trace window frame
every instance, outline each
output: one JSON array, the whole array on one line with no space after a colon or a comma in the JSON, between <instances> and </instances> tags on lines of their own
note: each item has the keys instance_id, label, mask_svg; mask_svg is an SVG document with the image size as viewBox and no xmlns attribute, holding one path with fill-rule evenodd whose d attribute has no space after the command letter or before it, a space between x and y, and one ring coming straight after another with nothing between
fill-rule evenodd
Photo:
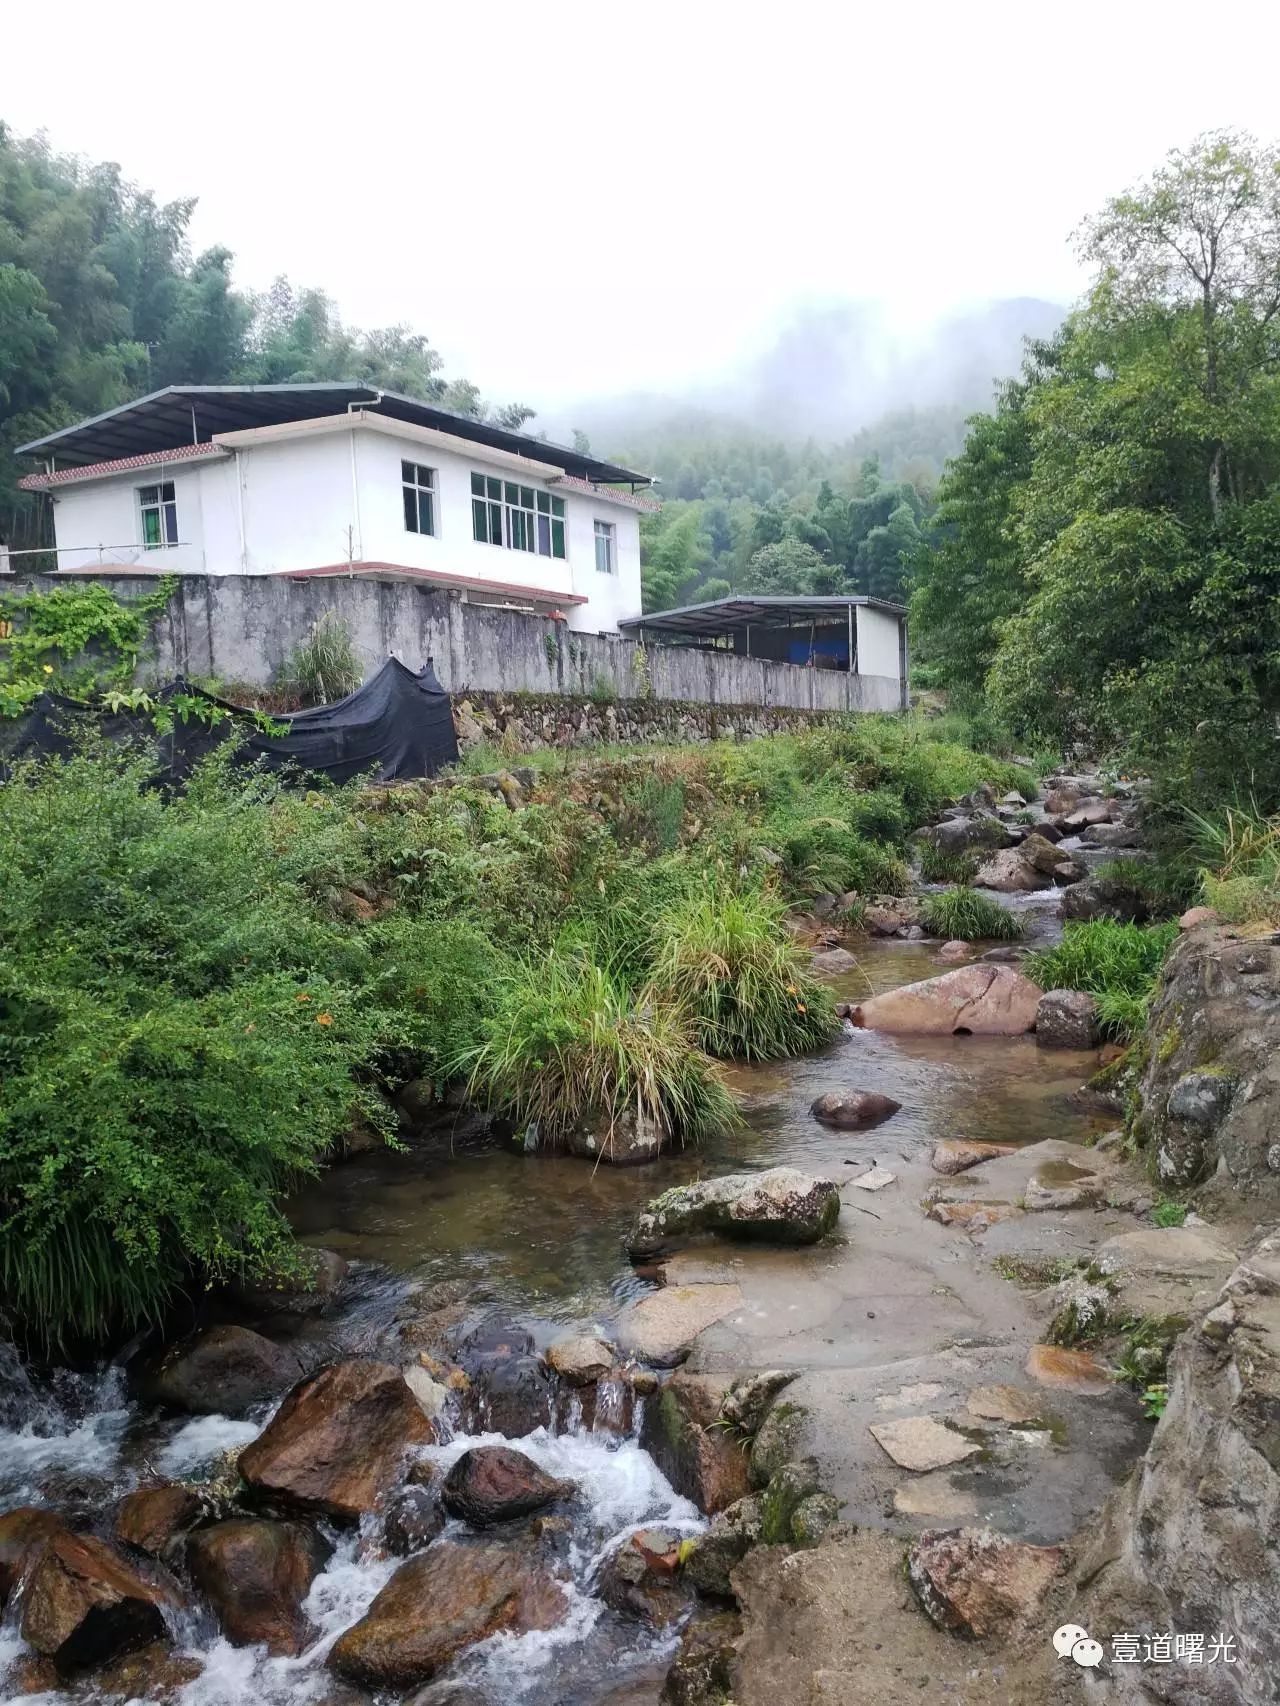
<instances>
[{"instance_id":1,"label":"window frame","mask_svg":"<svg viewBox=\"0 0 1280 1706\"><path fill-rule=\"evenodd\" d=\"M402 457L401 463L402 513L405 531L420 537L438 537L438 501L437 469ZM422 528L421 523L424 494L427 500L427 509L431 524L429 528ZM414 513L419 525L411 527L409 517L409 496L414 493ZM418 476L427 475L427 483L423 484ZM409 470L414 475L412 480L406 477Z\"/></svg>"},{"instance_id":2,"label":"window frame","mask_svg":"<svg viewBox=\"0 0 1280 1706\"><path fill-rule=\"evenodd\" d=\"M595 572L613 576L617 573L616 523L597 517L593 517L593 534L595 545ZM600 560L600 547L602 540L606 547L606 564L602 566Z\"/></svg>"},{"instance_id":3,"label":"window frame","mask_svg":"<svg viewBox=\"0 0 1280 1706\"><path fill-rule=\"evenodd\" d=\"M180 543L177 514L176 487L174 480L159 480L135 487L139 540L141 547L145 550L176 548ZM148 539L146 516L151 513L155 514L157 537L153 540ZM148 499L150 492L156 495Z\"/></svg>"},{"instance_id":4,"label":"window frame","mask_svg":"<svg viewBox=\"0 0 1280 1706\"><path fill-rule=\"evenodd\" d=\"M568 562L568 520L565 498L517 479L490 475L473 468L470 472L473 540L555 561Z\"/></svg>"}]
</instances>

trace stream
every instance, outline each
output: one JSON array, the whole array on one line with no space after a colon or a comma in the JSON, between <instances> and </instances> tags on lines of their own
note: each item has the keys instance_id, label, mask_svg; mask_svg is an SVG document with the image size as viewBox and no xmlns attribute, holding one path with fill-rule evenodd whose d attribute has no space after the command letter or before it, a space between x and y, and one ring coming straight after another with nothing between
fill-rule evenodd
<instances>
[{"instance_id":1,"label":"stream","mask_svg":"<svg viewBox=\"0 0 1280 1706\"><path fill-rule=\"evenodd\" d=\"M626 1260L621 1238L633 1215L660 1188L695 1177L788 1164L840 1177L878 1155L884 1133L833 1133L812 1120L808 1105L820 1091L848 1084L892 1094L903 1106L891 1123L893 1150L918 1156L944 1137L974 1137L1021 1144L1052 1137L1080 1140L1090 1123L1072 1100L1095 1057L1038 1049L1033 1038L898 1038L847 1029L829 1048L811 1057L729 1072L746 1117L745 1129L646 1167L616 1170L578 1160L516 1155L488 1138L437 1139L351 1160L310 1183L288 1205L299 1238L338 1252L352 1264L339 1312L323 1330L345 1354L364 1354L431 1286L461 1282L479 1310L515 1318L541 1348L570 1326L608 1333L620 1307L653 1285ZM659 1523L692 1534L704 1524L694 1506L676 1494L638 1442L642 1398L629 1418L601 1412L589 1429L573 1406L515 1444L550 1473L575 1480L581 1490L561 1555L571 1581L569 1617L551 1633L495 1637L470 1650L449 1672L471 1691L430 1690L429 1700L542 1706L653 1706L676 1639L609 1611L593 1591L603 1557L637 1527ZM119 1369L33 1381L15 1361L0 1368L0 1510L31 1503L57 1504L92 1528L121 1493L154 1475L197 1477L256 1436L272 1410L242 1420L166 1415L131 1398ZM367 1523L363 1532L332 1535L337 1547L304 1606L320 1637L299 1659L267 1658L263 1648L230 1646L204 1611L181 1613L171 1625L175 1646L203 1667L171 1697L182 1706L227 1706L251 1700L270 1706L330 1705L370 1698L337 1684L321 1663L336 1636L360 1616L401 1560L383 1556ZM860 969L833 985L844 1000L937 974L936 945L860 937L850 942ZM0 1697L14 1699L23 1654L11 1607L0 1632ZM470 1444L503 1443L498 1436L460 1434L423 1452L445 1466ZM43 1706L105 1698L84 1685L20 1697ZM1039 907L1032 936L1053 930L1042 896L1029 896Z\"/></svg>"}]
</instances>

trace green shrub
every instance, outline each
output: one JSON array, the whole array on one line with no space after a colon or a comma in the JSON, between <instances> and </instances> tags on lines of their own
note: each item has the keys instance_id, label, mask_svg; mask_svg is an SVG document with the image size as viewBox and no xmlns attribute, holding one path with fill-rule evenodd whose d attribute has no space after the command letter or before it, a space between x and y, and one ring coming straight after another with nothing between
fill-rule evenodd
<instances>
[{"instance_id":1,"label":"green shrub","mask_svg":"<svg viewBox=\"0 0 1280 1706\"><path fill-rule=\"evenodd\" d=\"M1060 944L1030 956L1025 970L1043 988L1083 989L1097 998L1104 1031L1121 1040L1128 1040L1142 1028L1163 961L1178 932L1175 923L1146 926L1103 920L1067 924Z\"/></svg>"},{"instance_id":2,"label":"green shrub","mask_svg":"<svg viewBox=\"0 0 1280 1706\"><path fill-rule=\"evenodd\" d=\"M972 889L958 888L925 897L922 906L922 923L930 934L952 940L974 941L983 940L1017 940L1024 934L1023 919L988 896Z\"/></svg>"},{"instance_id":3,"label":"green shrub","mask_svg":"<svg viewBox=\"0 0 1280 1706\"><path fill-rule=\"evenodd\" d=\"M331 609L316 620L308 637L289 656L276 683L278 690L290 694L301 706L318 706L333 703L354 692L363 680L363 666L347 622Z\"/></svg>"},{"instance_id":4,"label":"green shrub","mask_svg":"<svg viewBox=\"0 0 1280 1706\"><path fill-rule=\"evenodd\" d=\"M856 795L848 809L848 820L855 833L868 839L901 844L910 826L907 812L901 799L889 789L881 787Z\"/></svg>"},{"instance_id":5,"label":"green shrub","mask_svg":"<svg viewBox=\"0 0 1280 1706\"><path fill-rule=\"evenodd\" d=\"M1187 1205L1175 1199L1161 1196L1157 1201L1153 1213L1153 1219L1156 1225L1162 1228L1180 1227L1185 1223L1188 1212Z\"/></svg>"},{"instance_id":6,"label":"green shrub","mask_svg":"<svg viewBox=\"0 0 1280 1706\"><path fill-rule=\"evenodd\" d=\"M1111 891L1133 915L1166 920L1180 913L1192 902L1196 887L1196 873L1188 865L1172 861L1127 858L1111 860L1098 867L1096 874L1106 881Z\"/></svg>"},{"instance_id":7,"label":"green shrub","mask_svg":"<svg viewBox=\"0 0 1280 1706\"><path fill-rule=\"evenodd\" d=\"M940 882L963 886L971 883L978 870L978 860L972 853L965 851L948 851L938 847L931 839L920 842L920 868L922 880L926 882Z\"/></svg>"},{"instance_id":8,"label":"green shrub","mask_svg":"<svg viewBox=\"0 0 1280 1706\"><path fill-rule=\"evenodd\" d=\"M651 986L657 998L678 1005L692 1018L699 1046L714 1056L765 1059L802 1053L829 1040L837 1027L831 993L803 970L802 957L783 931L782 907L754 890L739 894L711 891L676 909L664 920Z\"/></svg>"},{"instance_id":9,"label":"green shrub","mask_svg":"<svg viewBox=\"0 0 1280 1706\"><path fill-rule=\"evenodd\" d=\"M620 978L583 956L554 951L543 959L520 963L500 982L495 1010L477 1047L465 1056L471 1096L520 1123L536 1125L541 1141L553 1144L569 1130L584 1124L611 1124L632 1117L662 1134L694 1142L737 1121L736 1106L712 1063L697 1046L690 1018L679 1008L634 995Z\"/></svg>"}]
</instances>

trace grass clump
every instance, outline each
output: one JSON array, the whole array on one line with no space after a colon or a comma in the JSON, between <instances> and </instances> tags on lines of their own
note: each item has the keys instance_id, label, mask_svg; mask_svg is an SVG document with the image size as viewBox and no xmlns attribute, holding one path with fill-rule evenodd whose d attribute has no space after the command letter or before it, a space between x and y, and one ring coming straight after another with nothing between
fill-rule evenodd
<instances>
[{"instance_id":1,"label":"grass clump","mask_svg":"<svg viewBox=\"0 0 1280 1706\"><path fill-rule=\"evenodd\" d=\"M288 694L301 706L320 706L335 702L354 692L362 683L363 667L349 625L331 609L317 619L307 639L290 654L276 683L278 690Z\"/></svg>"},{"instance_id":2,"label":"grass clump","mask_svg":"<svg viewBox=\"0 0 1280 1706\"><path fill-rule=\"evenodd\" d=\"M600 1126L602 1139L627 1118L659 1136L693 1142L737 1121L736 1108L713 1063L700 1051L689 1016L679 1007L656 1003L646 991L637 995L623 979L583 956L554 951L543 960L518 962L499 985L495 1010L484 1026L481 1042L466 1056L471 1096L524 1126L536 1126L540 1141L553 1145L578 1126Z\"/></svg>"},{"instance_id":3,"label":"grass clump","mask_svg":"<svg viewBox=\"0 0 1280 1706\"><path fill-rule=\"evenodd\" d=\"M931 883L946 883L964 887L971 883L978 870L978 861L972 853L965 851L948 851L939 847L931 840L924 840L920 848L920 868L922 880Z\"/></svg>"},{"instance_id":4,"label":"grass clump","mask_svg":"<svg viewBox=\"0 0 1280 1706\"><path fill-rule=\"evenodd\" d=\"M1280 923L1280 814L1266 814L1253 800L1224 808L1214 814L1186 813L1192 827L1192 847L1201 864L1201 895L1227 922L1248 925Z\"/></svg>"},{"instance_id":5,"label":"grass clump","mask_svg":"<svg viewBox=\"0 0 1280 1706\"><path fill-rule=\"evenodd\" d=\"M1027 974L1044 988L1082 989L1096 997L1103 1031L1123 1042L1131 1039L1143 1027L1162 964L1177 933L1176 923L1143 926L1106 920L1067 924L1061 943L1028 957Z\"/></svg>"},{"instance_id":6,"label":"grass clump","mask_svg":"<svg viewBox=\"0 0 1280 1706\"><path fill-rule=\"evenodd\" d=\"M1022 919L990 897L972 889L958 888L927 896L922 905L921 916L925 929L931 934L951 940L1017 940L1025 933Z\"/></svg>"},{"instance_id":7,"label":"grass clump","mask_svg":"<svg viewBox=\"0 0 1280 1706\"><path fill-rule=\"evenodd\" d=\"M691 1019L700 1048L714 1056L766 1059L806 1052L828 1041L837 1027L831 994L803 969L801 956L783 932L783 906L756 890L734 894L714 891L696 896L664 918L651 988L659 997L680 1007Z\"/></svg>"}]
</instances>

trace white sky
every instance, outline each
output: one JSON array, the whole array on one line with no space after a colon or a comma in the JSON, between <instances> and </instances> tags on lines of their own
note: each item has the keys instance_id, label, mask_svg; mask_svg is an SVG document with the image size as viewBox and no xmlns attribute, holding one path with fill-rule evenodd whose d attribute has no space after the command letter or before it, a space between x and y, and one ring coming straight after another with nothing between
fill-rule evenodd
<instances>
[{"instance_id":1,"label":"white sky","mask_svg":"<svg viewBox=\"0 0 1280 1706\"><path fill-rule=\"evenodd\" d=\"M55 147L117 162L161 199L197 194L194 246L229 245L242 286L263 289L277 273L325 287L354 324L409 322L488 395L550 408L566 399L652 388L683 389L765 342L789 304L874 297L909 324L990 296L1074 297L1081 282L1066 239L1078 220L1202 129L1230 124L1275 137L1280 7L1246 0L1211 18L1180 0L883 5L646 0L645 4L462 5L228 0L139 12L64 0L55 8L8 9L0 113L21 134L44 128Z\"/></svg>"}]
</instances>

